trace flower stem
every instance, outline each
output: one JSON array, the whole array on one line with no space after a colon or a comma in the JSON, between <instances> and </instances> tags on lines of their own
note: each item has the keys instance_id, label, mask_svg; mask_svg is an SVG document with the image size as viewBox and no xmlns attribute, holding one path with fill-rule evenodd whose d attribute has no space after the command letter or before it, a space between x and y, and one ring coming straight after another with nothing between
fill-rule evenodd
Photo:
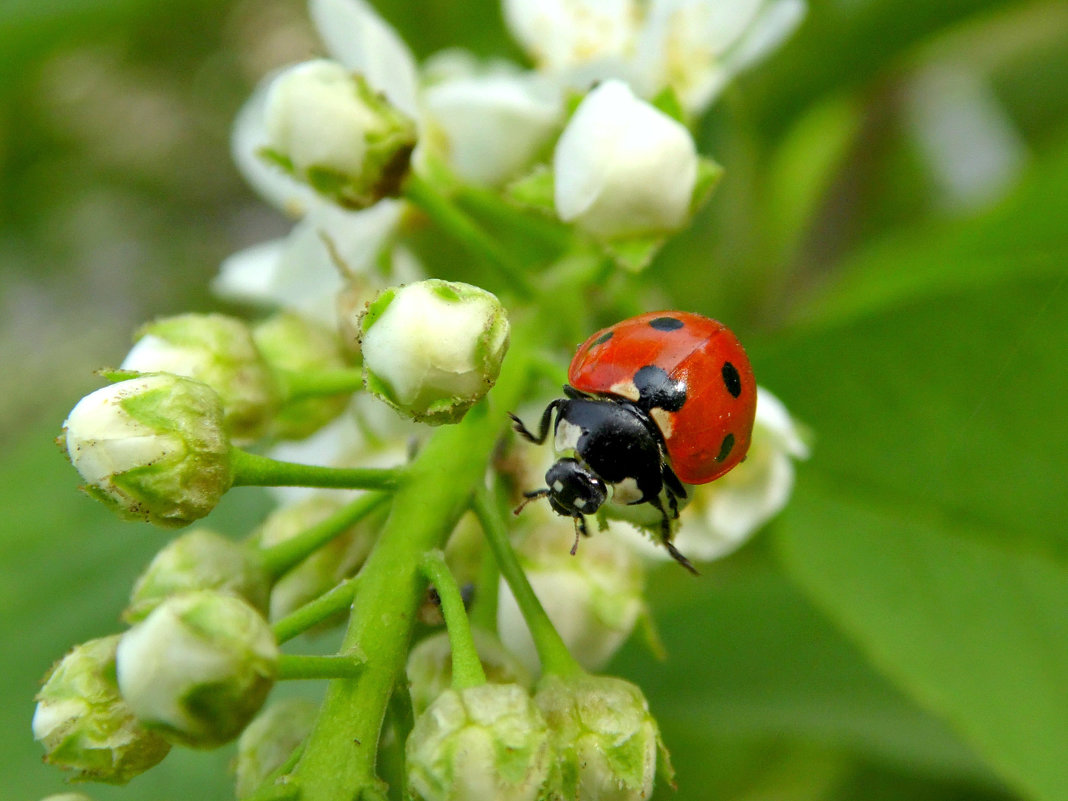
<instances>
[{"instance_id":1,"label":"flower stem","mask_svg":"<svg viewBox=\"0 0 1068 801\"><path fill-rule=\"evenodd\" d=\"M363 389L362 368L355 367L332 370L309 370L301 371L277 369L274 373L282 386L283 394L287 401L291 401L314 397L353 393Z\"/></svg>"},{"instance_id":2,"label":"flower stem","mask_svg":"<svg viewBox=\"0 0 1068 801\"><path fill-rule=\"evenodd\" d=\"M532 636L544 673L565 676L582 673L583 669L571 654L540 603L519 563L510 543L505 525L495 501L487 490L481 488L475 492L473 507L482 527L489 545L504 577L510 587Z\"/></svg>"},{"instance_id":3,"label":"flower stem","mask_svg":"<svg viewBox=\"0 0 1068 801\"><path fill-rule=\"evenodd\" d=\"M364 663L355 659L350 655L329 655L323 656L282 654L279 659L279 680L351 678L358 676L365 668Z\"/></svg>"},{"instance_id":4,"label":"flower stem","mask_svg":"<svg viewBox=\"0 0 1068 801\"><path fill-rule=\"evenodd\" d=\"M319 623L344 610L351 607L358 581L357 577L344 581L318 598L300 607L274 623L272 629L279 644L290 640Z\"/></svg>"},{"instance_id":5,"label":"flower stem","mask_svg":"<svg viewBox=\"0 0 1068 801\"><path fill-rule=\"evenodd\" d=\"M446 623L452 652L452 687L458 690L485 684L486 679L472 634L460 590L440 550L433 550L425 555L421 564L421 570L426 578L433 584L439 596L443 615Z\"/></svg>"},{"instance_id":6,"label":"flower stem","mask_svg":"<svg viewBox=\"0 0 1068 801\"><path fill-rule=\"evenodd\" d=\"M391 512L360 574L360 588L340 652L367 658L366 669L355 678L331 681L319 718L290 781L302 787L301 801L350 801L356 797L383 795L376 769L380 731L394 687L403 670L408 646L427 583L418 568L425 553L441 546L469 505L471 488L483 484L486 466L507 421L506 412L518 406L527 387L529 371L525 355L534 347L521 330L513 330L513 349L491 394L470 410L459 424L438 428L398 479Z\"/></svg>"},{"instance_id":7,"label":"flower stem","mask_svg":"<svg viewBox=\"0 0 1068 801\"><path fill-rule=\"evenodd\" d=\"M316 550L347 531L355 524L372 513L388 500L390 496L385 493L376 492L364 494L315 525L311 526L300 533L275 545L263 548L261 552L262 562L272 580L278 578L301 562Z\"/></svg>"},{"instance_id":8,"label":"flower stem","mask_svg":"<svg viewBox=\"0 0 1068 801\"><path fill-rule=\"evenodd\" d=\"M404 183L403 192L406 198L425 212L441 229L459 242L472 253L480 257L507 279L510 285L521 298L528 299L534 296L534 289L524 268L491 238L458 207L431 184L413 172Z\"/></svg>"},{"instance_id":9,"label":"flower stem","mask_svg":"<svg viewBox=\"0 0 1068 801\"><path fill-rule=\"evenodd\" d=\"M400 468L341 468L302 464L276 460L231 447L231 462L234 473L233 486L299 486L333 488L388 490L397 487L404 470Z\"/></svg>"}]
</instances>

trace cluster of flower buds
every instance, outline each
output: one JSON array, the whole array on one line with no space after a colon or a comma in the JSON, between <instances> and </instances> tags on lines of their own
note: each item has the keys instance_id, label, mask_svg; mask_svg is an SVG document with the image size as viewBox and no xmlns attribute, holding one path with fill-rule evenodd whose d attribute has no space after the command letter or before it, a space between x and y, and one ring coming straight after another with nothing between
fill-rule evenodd
<instances>
[{"instance_id":1,"label":"cluster of flower buds","mask_svg":"<svg viewBox=\"0 0 1068 801\"><path fill-rule=\"evenodd\" d=\"M534 64L532 71L451 51L418 64L403 42L364 0L308 0L327 55L273 72L242 109L232 139L237 166L265 199L297 220L288 236L235 254L225 261L213 287L222 298L258 306L267 313L256 323L221 314L183 314L146 324L107 386L81 399L64 423L61 441L87 492L126 518L175 529L206 517L233 486L274 486L282 503L241 541L198 526L163 547L135 584L124 617L128 630L77 646L51 670L41 689L32 727L50 762L81 778L122 784L161 760L173 745L209 749L237 739L237 797L253 796L273 781L299 783L304 749L329 747L337 710L291 698L264 705L279 678L334 678L349 693L368 668L376 691L346 695L379 707L344 711L370 744L382 719L414 717L406 742L404 719L377 745L406 767L409 794L424 801L649 799L657 772L672 777L656 723L638 686L598 675L646 615L645 570L666 552L671 524L653 504L602 507L582 542L568 519L533 508L498 542L480 507L487 484L523 491L538 484L545 449L508 447L508 417L574 342L556 303L592 320L638 301L585 291L609 268L642 269L666 238L686 227L718 177L718 166L698 153L689 126L730 77L756 61L797 25L803 0L620 0L616 2L504 0L505 21ZM720 481L692 489L681 502L676 545L696 562L720 558L741 545L785 504L793 485L793 460L807 457L805 438L779 399L760 388L749 458ZM418 638L419 558L440 554L443 570L475 585L475 630L457 634L456 614L467 620L460 589L434 586L449 631ZM337 656L283 655L281 644L341 622L349 612L353 623ZM424 265L412 254L445 259L417 235L431 222L472 255L472 265ZM363 788L345 788L346 797L381 798L372 757ZM405 666L412 709L386 711ZM426 277L435 269L501 287L501 297L472 284ZM546 660L546 637L559 642L564 666ZM391 647L367 641L393 626ZM454 661L463 647L474 662Z\"/></svg>"},{"instance_id":2,"label":"cluster of flower buds","mask_svg":"<svg viewBox=\"0 0 1068 801\"><path fill-rule=\"evenodd\" d=\"M520 801L611 798L623 801L650 799L658 768L669 781L672 773L656 724L640 688L619 678L580 673L571 676L545 675L532 692L527 684L498 680L464 688L443 688L418 715L405 748L412 796L423 801L463 801L492 798ZM409 670L409 679L422 698L428 658L420 657L421 676Z\"/></svg>"}]
</instances>

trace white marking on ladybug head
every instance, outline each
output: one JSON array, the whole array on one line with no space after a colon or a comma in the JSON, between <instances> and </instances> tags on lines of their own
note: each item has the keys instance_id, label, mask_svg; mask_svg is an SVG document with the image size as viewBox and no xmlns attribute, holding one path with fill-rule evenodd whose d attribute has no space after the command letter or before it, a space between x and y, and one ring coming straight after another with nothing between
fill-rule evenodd
<instances>
[{"instance_id":1,"label":"white marking on ladybug head","mask_svg":"<svg viewBox=\"0 0 1068 801\"><path fill-rule=\"evenodd\" d=\"M644 494L639 488L636 479L629 477L616 483L612 484L612 503L620 505L626 505L635 503L641 500Z\"/></svg>"},{"instance_id":2,"label":"white marking on ladybug head","mask_svg":"<svg viewBox=\"0 0 1068 801\"><path fill-rule=\"evenodd\" d=\"M609 387L609 391L612 393L636 402L640 399L641 395L634 383L630 380L615 383Z\"/></svg>"},{"instance_id":3,"label":"white marking on ladybug head","mask_svg":"<svg viewBox=\"0 0 1068 801\"><path fill-rule=\"evenodd\" d=\"M583 509L587 504L586 499L581 497L577 497L572 501L572 505L578 509Z\"/></svg>"},{"instance_id":4,"label":"white marking on ladybug head","mask_svg":"<svg viewBox=\"0 0 1068 801\"><path fill-rule=\"evenodd\" d=\"M659 407L655 407L650 410L650 415L658 427L665 440L670 438L673 430L673 418L671 413Z\"/></svg>"},{"instance_id":5,"label":"white marking on ladybug head","mask_svg":"<svg viewBox=\"0 0 1068 801\"><path fill-rule=\"evenodd\" d=\"M555 433L554 446L555 452L559 455L563 455L577 450L578 446L578 442L583 433L582 428L564 419L558 421Z\"/></svg>"},{"instance_id":6,"label":"white marking on ladybug head","mask_svg":"<svg viewBox=\"0 0 1068 801\"><path fill-rule=\"evenodd\" d=\"M558 479L553 483L551 488L554 492L559 493L563 491L564 485L562 481Z\"/></svg>"}]
</instances>

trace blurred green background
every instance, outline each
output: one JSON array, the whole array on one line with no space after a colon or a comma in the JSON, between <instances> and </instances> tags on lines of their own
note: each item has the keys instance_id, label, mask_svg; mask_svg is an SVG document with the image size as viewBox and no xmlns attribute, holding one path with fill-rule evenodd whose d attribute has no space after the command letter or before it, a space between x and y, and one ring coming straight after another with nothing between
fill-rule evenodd
<instances>
[{"instance_id":1,"label":"blurred green background","mask_svg":"<svg viewBox=\"0 0 1068 801\"><path fill-rule=\"evenodd\" d=\"M809 17L790 44L731 88L699 127L701 147L728 171L710 207L643 277L650 299L715 315L731 324L747 344L758 375L816 435L789 509L753 542L691 583L670 569L653 577L650 597L670 659L658 663L638 642L628 646L610 669L643 685L674 755L681 800L1068 799L1068 307L1068 4L1061 2L812 0ZM285 231L286 225L247 190L228 159L229 123L252 85L268 68L317 53L317 43L298 0L3 0L0 4L0 331L3 372L0 485L0 656L5 695L0 708L0 798L33 800L63 787L59 772L43 766L29 730L37 679L71 644L113 631L131 581L163 541L159 532L118 522L76 491L77 478L51 441L70 406L99 383L90 370L121 361L136 325L158 314L217 308L205 285L228 253ZM519 57L503 31L496 2L374 2L420 56L457 43L484 55ZM210 799L231 797L217 776L231 756L177 752L124 790L89 787L93 799ZM267 506L263 495L248 489L229 497L212 519L222 530L244 531Z\"/></svg>"}]
</instances>

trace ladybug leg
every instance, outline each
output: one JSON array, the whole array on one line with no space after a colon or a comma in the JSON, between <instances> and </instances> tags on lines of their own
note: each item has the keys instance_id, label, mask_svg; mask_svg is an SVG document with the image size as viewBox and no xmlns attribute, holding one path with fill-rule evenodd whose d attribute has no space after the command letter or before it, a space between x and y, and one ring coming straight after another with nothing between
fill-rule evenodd
<instances>
[{"instance_id":1,"label":"ladybug leg","mask_svg":"<svg viewBox=\"0 0 1068 801\"><path fill-rule=\"evenodd\" d=\"M685 499L687 495L686 489L669 465L665 464L662 469L662 477L667 493L672 510L672 517L677 519L678 515L678 499Z\"/></svg>"},{"instance_id":2,"label":"ladybug leg","mask_svg":"<svg viewBox=\"0 0 1068 801\"><path fill-rule=\"evenodd\" d=\"M541 498L550 496L550 490L547 488L541 488L541 489L524 492L524 499L513 511L513 515L519 515L526 505L532 501Z\"/></svg>"},{"instance_id":3,"label":"ladybug leg","mask_svg":"<svg viewBox=\"0 0 1068 801\"><path fill-rule=\"evenodd\" d=\"M517 416L509 412L508 415L513 422L513 428L519 435L531 442L539 445L543 443L547 436L551 420L551 416L554 409L558 407L562 401L558 399L551 402L544 411L539 426L539 432L537 436L531 433Z\"/></svg>"},{"instance_id":4,"label":"ladybug leg","mask_svg":"<svg viewBox=\"0 0 1068 801\"><path fill-rule=\"evenodd\" d=\"M674 545L671 541L671 518L658 497L649 500L650 503L660 511L662 516L661 525L661 537L662 543L668 551L672 558L689 571L695 575L701 575L692 564ZM674 515L677 517L677 508Z\"/></svg>"}]
</instances>

